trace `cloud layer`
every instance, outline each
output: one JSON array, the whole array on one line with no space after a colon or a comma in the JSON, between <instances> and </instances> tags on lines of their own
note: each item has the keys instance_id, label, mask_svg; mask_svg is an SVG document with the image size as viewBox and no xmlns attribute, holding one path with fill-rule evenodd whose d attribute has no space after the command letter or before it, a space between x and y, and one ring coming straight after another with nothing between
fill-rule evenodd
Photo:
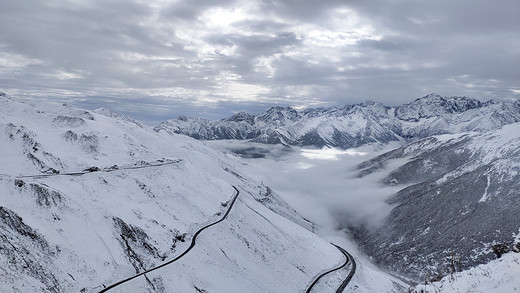
<instances>
[{"instance_id":1,"label":"cloud layer","mask_svg":"<svg viewBox=\"0 0 520 293\"><path fill-rule=\"evenodd\" d=\"M406 102L430 92L438 92L445 95L466 95L482 99L493 98L503 99L520 97L518 78L520 74L520 23L516 14L520 9L520 3L515 0L506 0L492 4L485 0L437 1L396 0L392 1L355 0L351 1L267 1L214 0L196 1L91 0L41 1L27 0L23 1L3 1L0 5L0 89L15 97L48 99L69 102L89 107L104 106L127 113L144 120L157 121L183 114L218 118L239 110L260 111L269 105L278 104L297 106L341 105L371 99L392 105Z\"/></svg>"},{"instance_id":2,"label":"cloud layer","mask_svg":"<svg viewBox=\"0 0 520 293\"><path fill-rule=\"evenodd\" d=\"M371 228L378 227L389 214L393 207L385 201L392 195L399 191L402 187L384 185L382 181L392 169L384 170L359 178L357 164L397 147L400 143L393 143L385 146L375 145L369 145L354 149L345 150L331 149L314 149L293 147L289 148L279 145L268 145L239 141L207 141L205 144L228 153L254 154L265 157L261 158L254 156L237 161L235 166L243 174L257 178L276 192L291 206L306 218L330 231L349 226Z\"/></svg>"}]
</instances>

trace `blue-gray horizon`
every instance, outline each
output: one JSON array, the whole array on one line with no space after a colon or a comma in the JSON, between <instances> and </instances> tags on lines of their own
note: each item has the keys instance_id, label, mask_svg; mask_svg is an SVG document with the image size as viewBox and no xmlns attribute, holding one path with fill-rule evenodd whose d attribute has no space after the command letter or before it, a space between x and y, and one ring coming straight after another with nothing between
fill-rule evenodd
<instances>
[{"instance_id":1,"label":"blue-gray horizon","mask_svg":"<svg viewBox=\"0 0 520 293\"><path fill-rule=\"evenodd\" d=\"M445 1L341 1L337 0L317 1L224 0L214 1L164 1L118 0L107 2L98 0L28 1L3 1L0 5L3 15L0 22L0 90L17 99L65 102L89 109L104 107L123 113L150 124L183 115L219 119L241 111L257 113L275 105L290 106L296 108L342 106L370 99L390 106L406 103L432 92L447 96L467 96L484 101L490 99L520 99L520 48L520 23L516 15L520 8L520 1L503 0L499 4L481 0Z\"/></svg>"}]
</instances>

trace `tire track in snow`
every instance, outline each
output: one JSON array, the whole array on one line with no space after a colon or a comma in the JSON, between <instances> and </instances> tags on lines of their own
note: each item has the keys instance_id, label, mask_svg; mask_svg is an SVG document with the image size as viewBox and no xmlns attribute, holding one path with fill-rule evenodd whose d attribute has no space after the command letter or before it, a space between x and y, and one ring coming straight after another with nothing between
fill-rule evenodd
<instances>
[{"instance_id":1,"label":"tire track in snow","mask_svg":"<svg viewBox=\"0 0 520 293\"><path fill-rule=\"evenodd\" d=\"M98 292L100 293L105 292L131 280L168 265L178 260L187 254L195 245L197 236L204 230L225 220L233 207L238 196L240 192L235 186L231 186L234 188L235 192L228 209L221 219L214 222L203 227L196 231L191 240L191 244L183 253L171 260L155 267L120 281L109 286Z\"/></svg>"}]
</instances>

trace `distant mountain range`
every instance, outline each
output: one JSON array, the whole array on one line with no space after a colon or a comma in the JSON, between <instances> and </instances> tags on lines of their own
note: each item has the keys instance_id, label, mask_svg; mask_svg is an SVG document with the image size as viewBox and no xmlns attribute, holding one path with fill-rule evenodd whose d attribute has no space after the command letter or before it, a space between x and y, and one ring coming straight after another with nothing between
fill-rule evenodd
<instances>
[{"instance_id":1,"label":"distant mountain range","mask_svg":"<svg viewBox=\"0 0 520 293\"><path fill-rule=\"evenodd\" d=\"M520 101L512 102L500 102L492 100L485 102L466 97L443 97L437 94L429 94L410 103L395 107L390 107L372 101L346 106L342 108L333 107L327 108L314 108L298 111L290 107L273 107L261 114L253 115L243 112L221 120L211 121L200 118L181 117L164 122L155 127L155 131L164 131L168 133L184 134L200 140L213 140L236 139L264 143L322 147L329 146L344 148L356 147L371 142L386 142L422 138L434 135L467 132L483 132L500 128L505 125L520 121Z\"/></svg>"}]
</instances>

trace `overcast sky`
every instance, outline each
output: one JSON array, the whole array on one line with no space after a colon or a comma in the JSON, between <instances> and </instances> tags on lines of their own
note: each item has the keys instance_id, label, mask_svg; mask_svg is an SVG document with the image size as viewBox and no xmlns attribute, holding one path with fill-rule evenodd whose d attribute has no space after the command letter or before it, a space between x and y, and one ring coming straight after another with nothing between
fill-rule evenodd
<instances>
[{"instance_id":1,"label":"overcast sky","mask_svg":"<svg viewBox=\"0 0 520 293\"><path fill-rule=\"evenodd\" d=\"M242 110L258 112L276 104L296 107L341 106L369 99L391 105L404 103L432 92L447 96L464 95L481 99L518 99L520 95L520 0L442 0L438 1L402 0L375 1L371 0L288 0L282 1L260 0L233 1L221 0L178 1L160 0L34 0L0 2L0 90L17 99L46 99L66 102L89 109L103 106L151 123L176 117L182 114L217 119Z\"/></svg>"}]
</instances>

